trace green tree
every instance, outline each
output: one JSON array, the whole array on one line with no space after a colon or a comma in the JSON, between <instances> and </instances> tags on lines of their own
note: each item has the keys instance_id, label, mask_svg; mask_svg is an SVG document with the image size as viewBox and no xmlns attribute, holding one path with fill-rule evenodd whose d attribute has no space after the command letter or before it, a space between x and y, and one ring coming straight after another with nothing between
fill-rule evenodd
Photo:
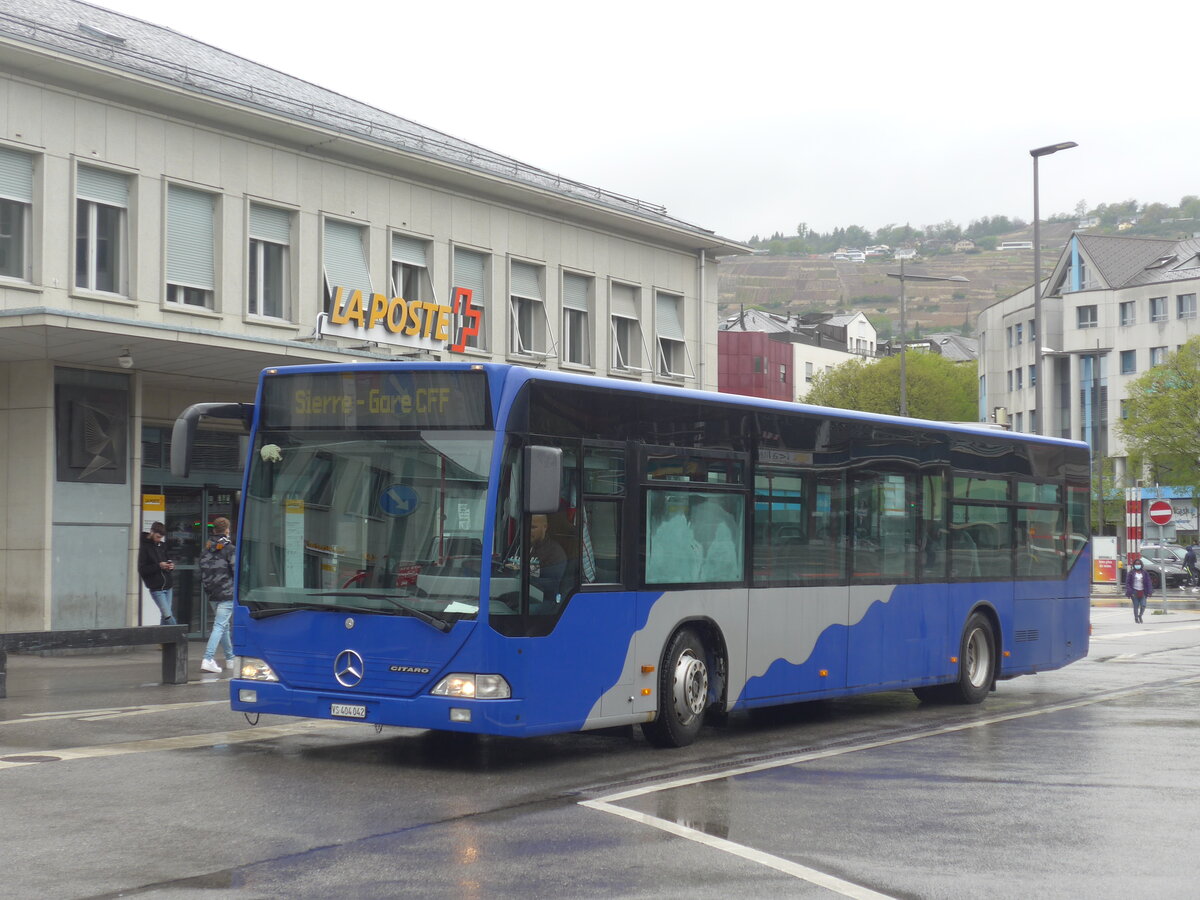
<instances>
[{"instance_id":1,"label":"green tree","mask_svg":"<svg viewBox=\"0 0 1200 900\"><path fill-rule=\"evenodd\" d=\"M946 421L974 421L978 419L977 407L976 366L952 362L937 354L923 351L908 351L906 355L907 402L909 414L914 417ZM893 356L874 361L862 359L851 360L817 376L803 401L815 405L886 414L899 414L900 356Z\"/></svg>"},{"instance_id":2,"label":"green tree","mask_svg":"<svg viewBox=\"0 0 1200 900\"><path fill-rule=\"evenodd\" d=\"M1168 471L1174 484L1200 486L1200 337L1194 337L1166 358L1164 362L1149 369L1127 387L1127 400L1118 428L1128 452L1131 479L1147 465Z\"/></svg>"}]
</instances>

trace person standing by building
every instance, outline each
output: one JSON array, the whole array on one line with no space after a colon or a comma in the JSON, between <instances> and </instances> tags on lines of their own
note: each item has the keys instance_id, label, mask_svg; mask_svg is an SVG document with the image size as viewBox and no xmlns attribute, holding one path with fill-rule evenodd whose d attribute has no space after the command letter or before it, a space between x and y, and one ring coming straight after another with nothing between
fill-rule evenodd
<instances>
[{"instance_id":1,"label":"person standing by building","mask_svg":"<svg viewBox=\"0 0 1200 900\"><path fill-rule=\"evenodd\" d=\"M1132 600L1135 622L1142 623L1147 599L1152 596L1153 588L1150 574L1145 569L1142 561L1139 557L1130 569L1126 579L1126 595Z\"/></svg>"},{"instance_id":2,"label":"person standing by building","mask_svg":"<svg viewBox=\"0 0 1200 900\"><path fill-rule=\"evenodd\" d=\"M1187 574L1192 593L1200 592L1200 574L1197 570L1197 559L1195 545L1189 545L1186 550L1183 561L1183 566Z\"/></svg>"},{"instance_id":3,"label":"person standing by building","mask_svg":"<svg viewBox=\"0 0 1200 900\"><path fill-rule=\"evenodd\" d=\"M162 625L176 625L177 621L173 614L173 571L176 564L168 559L165 544L165 525L161 522L153 522L148 532L143 533L137 563L138 573L159 609Z\"/></svg>"},{"instance_id":4,"label":"person standing by building","mask_svg":"<svg viewBox=\"0 0 1200 900\"><path fill-rule=\"evenodd\" d=\"M232 670L235 666L231 635L231 622L233 610L234 567L235 547L229 536L230 521L224 517L218 517L212 522L213 534L201 554L199 565L202 583L209 601L217 604L214 622L201 665L203 671L218 673L222 671L221 666L214 659L219 645L224 653L226 667Z\"/></svg>"}]
</instances>

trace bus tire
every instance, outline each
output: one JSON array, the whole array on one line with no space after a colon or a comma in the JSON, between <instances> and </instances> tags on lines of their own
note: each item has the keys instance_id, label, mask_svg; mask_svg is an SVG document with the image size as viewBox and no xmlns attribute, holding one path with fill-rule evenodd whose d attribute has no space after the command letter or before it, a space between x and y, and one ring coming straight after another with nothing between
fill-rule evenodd
<instances>
[{"instance_id":1,"label":"bus tire","mask_svg":"<svg viewBox=\"0 0 1200 900\"><path fill-rule=\"evenodd\" d=\"M996 658L996 638L990 618L979 612L975 612L968 619L960 643L957 681L947 686L948 699L952 702L964 704L978 704L986 698L994 682Z\"/></svg>"},{"instance_id":2,"label":"bus tire","mask_svg":"<svg viewBox=\"0 0 1200 900\"><path fill-rule=\"evenodd\" d=\"M700 731L708 701L710 679L706 651L702 641L693 630L686 628L677 632L668 644L663 656L658 679L658 712L654 721L642 723L643 734L650 743L659 747L683 747L692 743Z\"/></svg>"},{"instance_id":3,"label":"bus tire","mask_svg":"<svg viewBox=\"0 0 1200 900\"><path fill-rule=\"evenodd\" d=\"M985 614L975 612L968 620L961 638L958 657L958 674L955 682L913 688L913 692L921 703L976 704L983 701L991 690L995 677L996 641L992 623Z\"/></svg>"}]
</instances>

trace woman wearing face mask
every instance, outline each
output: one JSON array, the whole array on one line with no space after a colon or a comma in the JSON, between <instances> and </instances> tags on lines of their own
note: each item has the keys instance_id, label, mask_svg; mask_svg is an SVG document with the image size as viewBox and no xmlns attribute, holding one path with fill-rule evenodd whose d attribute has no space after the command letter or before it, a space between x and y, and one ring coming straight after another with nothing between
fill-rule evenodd
<instances>
[{"instance_id":1,"label":"woman wearing face mask","mask_svg":"<svg viewBox=\"0 0 1200 900\"><path fill-rule=\"evenodd\" d=\"M1126 595L1132 600L1135 622L1141 623L1145 608L1147 599L1152 596L1153 586L1149 572L1145 570L1141 558L1137 558L1129 570L1126 580Z\"/></svg>"}]
</instances>

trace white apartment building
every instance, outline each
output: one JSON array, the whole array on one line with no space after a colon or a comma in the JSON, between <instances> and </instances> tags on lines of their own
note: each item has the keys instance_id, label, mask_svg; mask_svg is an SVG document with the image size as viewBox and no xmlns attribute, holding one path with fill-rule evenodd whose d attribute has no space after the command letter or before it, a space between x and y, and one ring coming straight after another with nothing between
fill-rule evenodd
<instances>
[{"instance_id":1,"label":"white apartment building","mask_svg":"<svg viewBox=\"0 0 1200 900\"><path fill-rule=\"evenodd\" d=\"M717 256L748 251L745 246L669 216L663 208L555 176L140 20L70 0L0 0L0 631L137 625L143 609L133 563L144 522L161 518L177 568L176 615L200 634L206 629L206 604L199 602L195 561L209 521L233 512L240 482L241 434L214 426L202 432L197 471L187 480L172 478L167 464L170 424L193 401L251 401L259 370L272 365L413 357L502 361L706 389L716 388ZM398 298L424 317L416 339L406 341L394 326ZM478 333L458 303L455 288L471 288Z\"/></svg>"},{"instance_id":2,"label":"white apartment building","mask_svg":"<svg viewBox=\"0 0 1200 900\"><path fill-rule=\"evenodd\" d=\"M1047 412L1044 433L1089 442L1095 455L1113 458L1118 486L1127 483L1126 451L1114 425L1122 415L1129 383L1200 332L1196 298L1200 290L1200 239L1166 240L1074 233L1044 287L1042 310L1044 335L1035 333L1032 287L996 303L981 312L978 324L979 345L980 420L988 420L998 407L1006 411L1015 431L1037 431L1036 389L1038 348L1042 351L1046 371L1042 392ZM1179 504L1179 531L1195 531L1195 509L1190 500Z\"/></svg>"}]
</instances>

